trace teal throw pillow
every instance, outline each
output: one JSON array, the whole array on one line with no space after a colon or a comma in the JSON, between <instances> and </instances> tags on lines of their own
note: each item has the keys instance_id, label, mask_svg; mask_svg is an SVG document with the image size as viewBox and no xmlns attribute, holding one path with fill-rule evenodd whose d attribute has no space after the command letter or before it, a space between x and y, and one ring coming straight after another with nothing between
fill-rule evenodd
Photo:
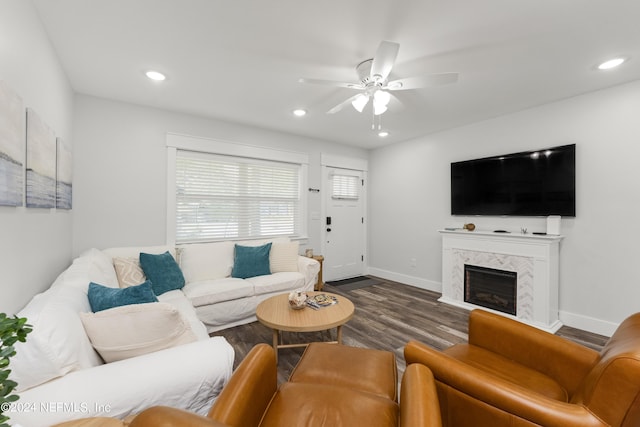
<instances>
[{"instance_id":1,"label":"teal throw pillow","mask_svg":"<svg viewBox=\"0 0 640 427\"><path fill-rule=\"evenodd\" d=\"M139 253L139 260L141 267L145 275L151 282L154 291L156 295L160 295L171 290L180 289L184 286L185 280L182 272L179 266L169 251L162 254L155 254Z\"/></svg>"},{"instance_id":2,"label":"teal throw pillow","mask_svg":"<svg viewBox=\"0 0 640 427\"><path fill-rule=\"evenodd\" d=\"M93 312L97 312L120 306L145 303L158 302L158 300L152 289L151 282L147 280L142 284L125 288L112 288L91 282L88 289L88 297L91 308Z\"/></svg>"},{"instance_id":3,"label":"teal throw pillow","mask_svg":"<svg viewBox=\"0 0 640 427\"><path fill-rule=\"evenodd\" d=\"M269 258L271 246L273 244L269 243L261 246L254 247L235 245L234 265L232 271L231 276L235 278L248 278L258 276L271 274Z\"/></svg>"}]
</instances>

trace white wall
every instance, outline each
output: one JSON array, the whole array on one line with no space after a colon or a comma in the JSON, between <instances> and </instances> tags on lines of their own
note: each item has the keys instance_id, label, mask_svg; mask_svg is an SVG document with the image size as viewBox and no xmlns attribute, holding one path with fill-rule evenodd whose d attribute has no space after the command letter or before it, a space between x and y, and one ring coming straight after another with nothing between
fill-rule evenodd
<instances>
[{"instance_id":1,"label":"white wall","mask_svg":"<svg viewBox=\"0 0 640 427\"><path fill-rule=\"evenodd\" d=\"M437 230L471 221L480 229L503 229L518 231L524 226L530 231L546 231L546 223L544 218L457 217L450 216L450 162L572 143L576 143L577 217L562 219L561 232L565 237L561 245L560 297L560 317L565 324L609 335L621 320L640 309L640 282L636 268L640 254L636 241L637 220L640 216L640 122L640 81L573 98L373 151L370 160L370 273L441 291L441 239ZM410 258L416 258L416 267L410 267Z\"/></svg>"},{"instance_id":2,"label":"white wall","mask_svg":"<svg viewBox=\"0 0 640 427\"><path fill-rule=\"evenodd\" d=\"M0 16L0 79L6 82L22 99L25 107L33 108L51 128L71 146L73 103L73 92L45 33L38 16L30 1L18 0L3 0ZM69 264L71 257L71 233L72 211L49 209L27 209L23 207L0 207L0 311L12 314L21 309L32 296L48 287L59 273Z\"/></svg>"},{"instance_id":3,"label":"white wall","mask_svg":"<svg viewBox=\"0 0 640 427\"><path fill-rule=\"evenodd\" d=\"M77 254L90 247L104 248L117 246L165 244L166 234L166 132L210 138L256 146L264 146L309 154L309 187L320 188L321 171L320 158L322 153L355 158L368 159L368 151L347 146L220 121L144 107L82 95L76 96L76 114L74 124L74 139L75 143L73 253ZM320 212L321 199L319 193L309 192L309 241L307 246L319 253L321 228L320 219L311 220L311 212Z\"/></svg>"}]
</instances>

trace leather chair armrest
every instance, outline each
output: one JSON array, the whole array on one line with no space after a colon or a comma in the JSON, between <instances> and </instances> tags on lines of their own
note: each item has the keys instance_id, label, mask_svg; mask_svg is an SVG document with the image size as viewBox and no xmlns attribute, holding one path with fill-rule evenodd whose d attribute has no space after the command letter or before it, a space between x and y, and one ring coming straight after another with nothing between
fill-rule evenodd
<instances>
[{"instance_id":1,"label":"leather chair armrest","mask_svg":"<svg viewBox=\"0 0 640 427\"><path fill-rule=\"evenodd\" d=\"M271 400L277 389L277 367L274 349L265 343L254 346L232 375L229 381L215 401L208 415L211 418L232 427L257 427L269 405Z\"/></svg>"},{"instance_id":2,"label":"leather chair armrest","mask_svg":"<svg viewBox=\"0 0 640 427\"><path fill-rule=\"evenodd\" d=\"M442 425L439 404L435 382L432 372L426 366L419 364L412 364L407 366L403 376L401 386L400 409L400 427L441 427Z\"/></svg>"},{"instance_id":3,"label":"leather chair armrest","mask_svg":"<svg viewBox=\"0 0 640 427\"><path fill-rule=\"evenodd\" d=\"M172 408L161 406L157 406L145 410L135 417L128 427L229 427L223 424L209 418L176 408Z\"/></svg>"},{"instance_id":4,"label":"leather chair armrest","mask_svg":"<svg viewBox=\"0 0 640 427\"><path fill-rule=\"evenodd\" d=\"M506 357L520 364L535 370L555 379L572 395L579 386L583 378L599 360L599 353L593 350L563 338L512 319L482 310L475 310L470 313L469 324L469 344L483 348L492 352Z\"/></svg>"},{"instance_id":5,"label":"leather chair armrest","mask_svg":"<svg viewBox=\"0 0 640 427\"><path fill-rule=\"evenodd\" d=\"M406 364L419 363L426 365L432 372L437 382L454 389L471 397L519 418L527 420L535 424L551 427L603 427L608 426L582 405L568 403L555 400L530 391L513 383L503 380L484 371L462 362L416 341L410 341L404 349Z\"/></svg>"}]
</instances>

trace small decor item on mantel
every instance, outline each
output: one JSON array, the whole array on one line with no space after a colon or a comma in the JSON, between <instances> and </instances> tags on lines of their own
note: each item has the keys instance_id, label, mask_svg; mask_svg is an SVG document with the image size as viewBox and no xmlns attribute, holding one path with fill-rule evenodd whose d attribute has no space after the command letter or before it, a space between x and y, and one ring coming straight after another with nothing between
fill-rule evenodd
<instances>
[{"instance_id":1,"label":"small decor item on mantel","mask_svg":"<svg viewBox=\"0 0 640 427\"><path fill-rule=\"evenodd\" d=\"M474 231L475 229L475 225L473 223L463 224L463 229L466 229L468 231Z\"/></svg>"},{"instance_id":2,"label":"small decor item on mantel","mask_svg":"<svg viewBox=\"0 0 640 427\"><path fill-rule=\"evenodd\" d=\"M297 310L305 308L308 296L306 292L298 290L289 293L288 300L289 302L289 306L293 309Z\"/></svg>"}]
</instances>

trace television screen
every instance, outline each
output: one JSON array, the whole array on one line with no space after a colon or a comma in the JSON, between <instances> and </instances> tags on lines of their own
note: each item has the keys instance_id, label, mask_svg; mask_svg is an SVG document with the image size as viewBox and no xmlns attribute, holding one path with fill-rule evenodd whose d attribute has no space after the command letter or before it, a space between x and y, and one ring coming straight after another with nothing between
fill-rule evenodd
<instances>
[{"instance_id":1,"label":"television screen","mask_svg":"<svg viewBox=\"0 0 640 427\"><path fill-rule=\"evenodd\" d=\"M556 215L575 217L575 144L539 150L451 163L451 215L541 216Z\"/></svg>"}]
</instances>

